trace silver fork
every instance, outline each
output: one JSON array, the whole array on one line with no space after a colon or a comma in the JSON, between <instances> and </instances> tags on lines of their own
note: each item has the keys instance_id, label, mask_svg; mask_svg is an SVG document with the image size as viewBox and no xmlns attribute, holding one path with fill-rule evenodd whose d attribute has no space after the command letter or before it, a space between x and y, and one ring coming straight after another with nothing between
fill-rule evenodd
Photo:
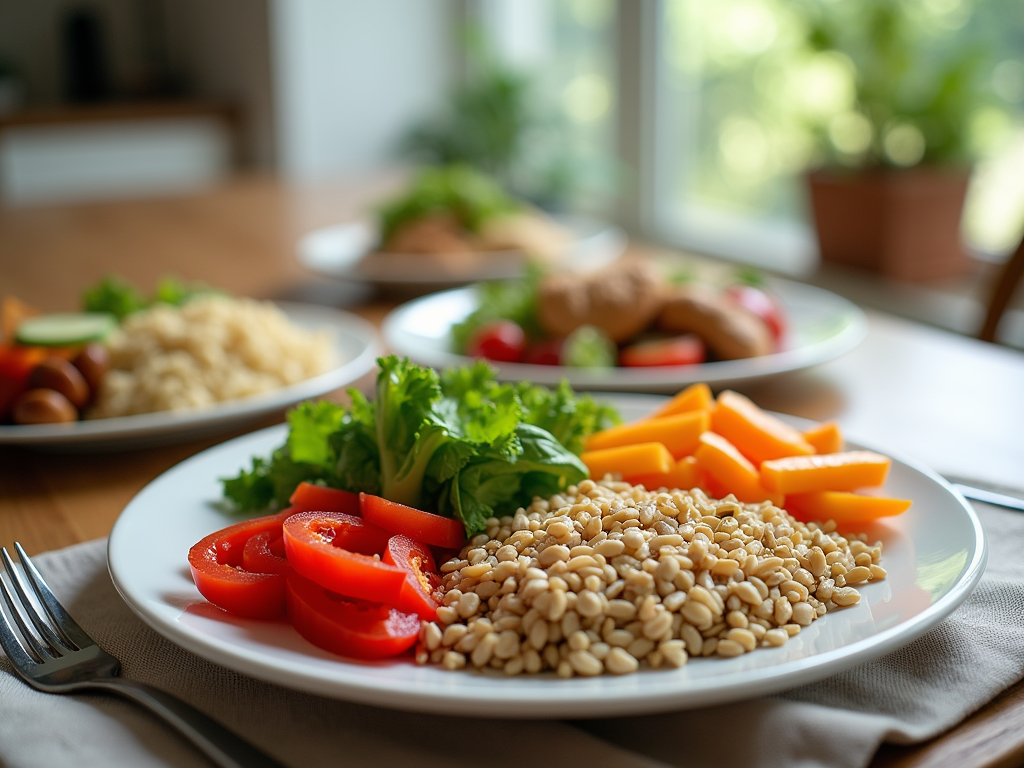
<instances>
[{"instance_id":1,"label":"silver fork","mask_svg":"<svg viewBox=\"0 0 1024 768\"><path fill-rule=\"evenodd\" d=\"M280 764L204 714L174 696L145 684L120 677L120 662L104 651L81 629L56 599L21 546L14 543L22 569L16 567L5 546L0 551L10 586L0 577L0 591L8 609L9 617L0 610L0 645L18 673L33 687L48 693L68 693L86 690L99 690L121 695L149 709L189 739L215 763L224 768L283 768Z\"/></svg>"}]
</instances>

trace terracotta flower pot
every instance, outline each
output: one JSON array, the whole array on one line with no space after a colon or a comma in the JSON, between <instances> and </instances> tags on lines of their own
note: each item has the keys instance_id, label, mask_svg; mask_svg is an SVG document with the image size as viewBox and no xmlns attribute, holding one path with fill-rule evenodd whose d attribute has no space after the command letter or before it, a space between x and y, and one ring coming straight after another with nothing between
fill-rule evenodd
<instances>
[{"instance_id":1,"label":"terracotta flower pot","mask_svg":"<svg viewBox=\"0 0 1024 768\"><path fill-rule=\"evenodd\" d=\"M821 257L825 261L868 269L896 279L916 281L955 276L969 271L973 263L960 242L960 218L969 178L967 170L942 170L930 168L849 172L813 171L807 175L811 204Z\"/></svg>"}]
</instances>

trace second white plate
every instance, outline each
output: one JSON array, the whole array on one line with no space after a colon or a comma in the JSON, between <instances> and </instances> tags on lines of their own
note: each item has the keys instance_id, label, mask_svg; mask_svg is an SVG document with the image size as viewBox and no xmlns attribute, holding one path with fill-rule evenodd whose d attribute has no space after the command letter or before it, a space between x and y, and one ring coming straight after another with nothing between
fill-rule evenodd
<instances>
[{"instance_id":1,"label":"second white plate","mask_svg":"<svg viewBox=\"0 0 1024 768\"><path fill-rule=\"evenodd\" d=\"M372 253L380 239L378 224L368 220L357 220L314 230L302 237L297 244L298 261L306 268L318 274L350 281L371 283L392 288L416 289L421 292L478 281L521 277L528 260L522 251L514 250L472 254L465 258L450 259L422 254L385 254L376 259ZM572 239L556 262L560 268L584 271L601 267L618 258L626 247L626 238L621 229L590 218L559 216L554 219L572 233Z\"/></svg>"},{"instance_id":2,"label":"second white plate","mask_svg":"<svg viewBox=\"0 0 1024 768\"><path fill-rule=\"evenodd\" d=\"M622 677L558 679L551 674L510 678L501 673L451 672L415 665L408 656L372 664L347 660L314 647L283 622L248 620L234 617L204 601L193 584L187 562L188 548L204 536L235 521L217 509L221 479L249 465L252 455L266 455L285 439L285 427L276 427L235 439L195 456L163 474L139 493L121 514L109 538L108 557L113 583L134 611L156 631L182 647L235 671L299 690L374 705L444 714L496 717L550 718L616 716L689 708L750 698L811 682L892 651L920 636L959 606L982 576L986 548L980 523L969 505L936 474L909 461L895 459L885 490L891 495L914 500L906 514L877 525L867 533L885 542L882 563L889 573L885 580L862 587L860 604L828 614L780 648L763 648L734 659L694 659L679 670L648 670ZM649 413L662 399L635 395L610 397L627 420Z\"/></svg>"},{"instance_id":3,"label":"second white plate","mask_svg":"<svg viewBox=\"0 0 1024 768\"><path fill-rule=\"evenodd\" d=\"M803 369L835 358L852 349L863 340L867 330L866 316L855 304L835 294L809 285L781 279L771 281L771 290L782 300L788 320L788 337L785 350L761 357L684 366L637 368L588 369L516 363L491 363L498 371L498 378L507 381L528 381L553 386L565 378L577 389L675 393L684 385L701 381L720 386L734 382ZM434 294L410 301L390 313L382 325L384 340L389 349L418 363L439 369L468 364L471 359L451 350L451 328L467 317L478 305L477 293L472 286Z\"/></svg>"},{"instance_id":4,"label":"second white plate","mask_svg":"<svg viewBox=\"0 0 1024 768\"><path fill-rule=\"evenodd\" d=\"M325 373L295 384L248 397L203 407L59 424L35 425L0 425L0 444L22 445L62 451L102 450L111 451L170 444L227 432L306 399L323 395L353 383L373 369L381 350L374 326L356 315L326 307L306 304L280 303L279 307L297 325L314 330L326 330L332 333L337 365Z\"/></svg>"}]
</instances>

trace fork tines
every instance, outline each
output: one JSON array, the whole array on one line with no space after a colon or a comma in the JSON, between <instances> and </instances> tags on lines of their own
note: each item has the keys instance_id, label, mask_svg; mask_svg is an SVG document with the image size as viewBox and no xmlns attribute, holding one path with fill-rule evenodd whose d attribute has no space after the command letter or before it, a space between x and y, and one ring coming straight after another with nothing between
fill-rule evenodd
<instances>
[{"instance_id":1,"label":"fork tines","mask_svg":"<svg viewBox=\"0 0 1024 768\"><path fill-rule=\"evenodd\" d=\"M13 663L41 663L52 658L57 658L94 644L88 636L67 613L57 600L20 544L16 542L14 546L22 568L17 567L5 547L0 548L0 556L6 569L7 579L0 578L0 590L10 618L0 622L0 643ZM18 640L11 622L12 620L22 638ZM0 619L6 618L0 612Z\"/></svg>"}]
</instances>

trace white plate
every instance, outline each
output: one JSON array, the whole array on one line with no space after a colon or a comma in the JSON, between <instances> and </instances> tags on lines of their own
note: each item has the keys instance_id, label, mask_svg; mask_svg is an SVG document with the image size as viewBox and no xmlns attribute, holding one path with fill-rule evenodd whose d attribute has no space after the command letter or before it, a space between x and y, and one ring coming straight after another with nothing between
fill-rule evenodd
<instances>
[{"instance_id":1,"label":"white plate","mask_svg":"<svg viewBox=\"0 0 1024 768\"><path fill-rule=\"evenodd\" d=\"M283 426L235 439L191 458L156 479L131 502L118 519L108 542L109 567L115 586L134 611L157 632L190 651L239 672L299 690L374 705L431 712L494 717L587 717L623 715L694 707L749 698L817 680L901 647L933 627L965 599L982 575L986 554L982 529L971 507L936 474L910 462L895 459L886 487L890 494L915 501L909 512L867 532L885 542L882 563L889 573L885 580L861 588L862 603L824 616L779 649L760 649L736 659L694 659L679 670L647 670L631 676L560 680L550 675L507 678L501 673L447 672L434 667L418 667L409 659L370 663L350 662L312 646L285 623L237 619L205 602L192 583L186 557L189 547L206 535L235 521L216 509L221 490L218 480L248 466L252 455L265 455L285 439ZM648 412L663 399L635 396L609 396L628 419Z\"/></svg>"},{"instance_id":2,"label":"white plate","mask_svg":"<svg viewBox=\"0 0 1024 768\"><path fill-rule=\"evenodd\" d=\"M298 325L312 329L326 329L332 333L338 364L334 369L296 384L256 395L206 407L51 425L0 426L0 444L30 445L55 450L118 450L169 444L225 432L304 400L325 394L352 383L373 369L380 350L376 332L370 323L353 314L315 305L280 303L279 307Z\"/></svg>"},{"instance_id":3,"label":"white plate","mask_svg":"<svg viewBox=\"0 0 1024 768\"><path fill-rule=\"evenodd\" d=\"M358 220L315 230L302 237L297 245L298 260L306 268L318 274L353 281L375 283L383 286L432 289L478 281L519 277L523 274L526 258L523 252L516 250L488 252L473 255L465 260L436 259L424 254L386 254L381 259L363 258L373 251L380 239L377 223L367 220ZM594 269L609 263L619 257L625 249L626 239L622 230L601 222L581 217L555 216L554 220L573 233L573 238L557 262L561 268L584 270Z\"/></svg>"},{"instance_id":4,"label":"white plate","mask_svg":"<svg viewBox=\"0 0 1024 768\"><path fill-rule=\"evenodd\" d=\"M720 386L733 382L803 369L835 358L852 349L863 340L867 330L866 316L855 304L833 293L804 284L776 278L770 282L770 289L782 300L788 320L786 347L783 351L760 357L695 365L646 368L617 368L597 370L515 363L491 363L498 371L498 378L507 381L526 381L554 386L565 378L577 389L675 393L684 385L701 381ZM382 329L386 346L398 355L407 356L416 363L440 369L467 364L471 359L451 350L450 332L453 326L467 317L479 304L474 287L465 287L426 296L401 305L385 318Z\"/></svg>"}]
</instances>

